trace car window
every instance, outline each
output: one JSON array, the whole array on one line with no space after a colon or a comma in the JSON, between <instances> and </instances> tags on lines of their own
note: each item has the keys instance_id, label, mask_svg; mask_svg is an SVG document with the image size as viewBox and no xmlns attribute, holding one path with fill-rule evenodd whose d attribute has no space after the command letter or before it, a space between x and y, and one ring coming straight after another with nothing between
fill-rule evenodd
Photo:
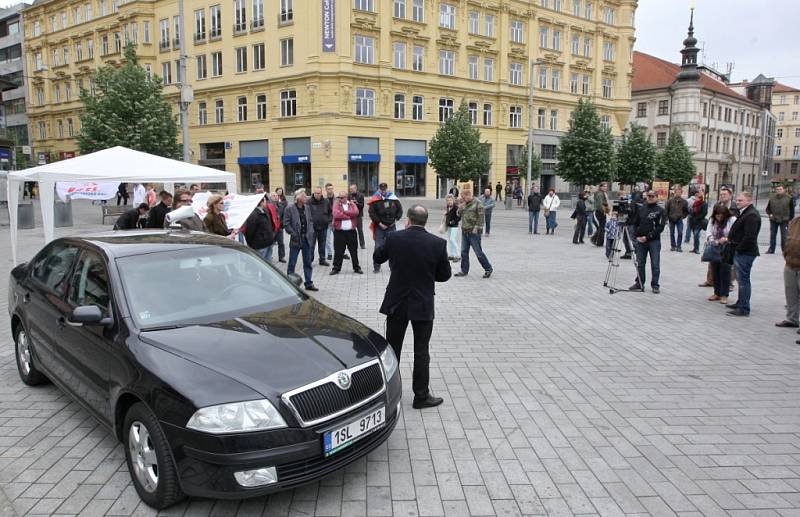
<instances>
[{"instance_id":1,"label":"car window","mask_svg":"<svg viewBox=\"0 0 800 517\"><path fill-rule=\"evenodd\" d=\"M108 314L110 296L107 270L100 256L95 253L86 251L81 256L70 282L70 290L68 298L68 302L74 306L93 305L100 307L104 314Z\"/></svg>"},{"instance_id":2,"label":"car window","mask_svg":"<svg viewBox=\"0 0 800 517\"><path fill-rule=\"evenodd\" d=\"M282 306L300 301L300 295L285 277L266 264L263 259L243 247L221 247L204 246L119 258L116 262L128 305L138 326L147 327L192 323L249 314L277 305Z\"/></svg>"},{"instance_id":3,"label":"car window","mask_svg":"<svg viewBox=\"0 0 800 517\"><path fill-rule=\"evenodd\" d=\"M53 245L41 253L34 260L31 274L33 278L46 288L61 296L65 295L68 284L68 276L71 271L79 251L77 247L66 245Z\"/></svg>"}]
</instances>

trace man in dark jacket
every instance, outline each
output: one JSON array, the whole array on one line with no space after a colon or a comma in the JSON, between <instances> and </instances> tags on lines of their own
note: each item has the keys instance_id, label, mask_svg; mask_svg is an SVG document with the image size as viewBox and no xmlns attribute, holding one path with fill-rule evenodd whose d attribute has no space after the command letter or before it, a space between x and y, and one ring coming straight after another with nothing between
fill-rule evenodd
<instances>
[{"instance_id":1,"label":"man in dark jacket","mask_svg":"<svg viewBox=\"0 0 800 517\"><path fill-rule=\"evenodd\" d=\"M160 202L152 208L149 211L147 219L147 228L164 229L164 222L166 214L171 211L172 198L173 196L169 192L162 190L159 194Z\"/></svg>"},{"instance_id":2,"label":"man in dark jacket","mask_svg":"<svg viewBox=\"0 0 800 517\"><path fill-rule=\"evenodd\" d=\"M137 208L128 210L119 217L114 226L114 230L129 230L138 228L138 223L140 218L145 216L148 212L148 207L147 203L140 203Z\"/></svg>"},{"instance_id":3,"label":"man in dark jacket","mask_svg":"<svg viewBox=\"0 0 800 517\"><path fill-rule=\"evenodd\" d=\"M727 315L736 316L749 316L751 309L750 305L751 289L750 275L753 263L760 254L757 241L761 225L761 216L752 203L752 193L744 191L738 194L736 198L736 204L741 213L730 229L728 239L730 245L734 251L733 261L738 282L738 295L737 302L726 306L731 309Z\"/></svg>"},{"instance_id":4,"label":"man in dark jacket","mask_svg":"<svg viewBox=\"0 0 800 517\"><path fill-rule=\"evenodd\" d=\"M586 205L585 200L588 195L588 192L584 191L578 194L578 199L574 210L571 216L576 222L573 238L573 244L583 244L586 227Z\"/></svg>"},{"instance_id":5,"label":"man in dark jacket","mask_svg":"<svg viewBox=\"0 0 800 517\"><path fill-rule=\"evenodd\" d=\"M792 199L785 191L784 187L779 185L775 187L775 193L770 198L766 207L766 212L770 221L770 243L766 254L774 254L777 242L777 234L780 229L781 241L781 249L785 249L787 234L787 226L790 219Z\"/></svg>"},{"instance_id":6,"label":"man in dark jacket","mask_svg":"<svg viewBox=\"0 0 800 517\"><path fill-rule=\"evenodd\" d=\"M661 243L660 238L665 226L665 210L659 206L656 193L651 190L646 193L644 205L635 210L631 217L631 224L635 229L635 247L638 277L636 281L631 287L630 291L643 291L646 277L646 266L648 254L651 261L651 282L652 292L657 295L660 291L659 279L660 275L660 255Z\"/></svg>"},{"instance_id":7,"label":"man in dark jacket","mask_svg":"<svg viewBox=\"0 0 800 517\"><path fill-rule=\"evenodd\" d=\"M495 186L495 194L496 192L495 199L497 201L503 201L502 196L503 187L500 181L499 180Z\"/></svg>"},{"instance_id":8,"label":"man in dark jacket","mask_svg":"<svg viewBox=\"0 0 800 517\"><path fill-rule=\"evenodd\" d=\"M259 204L253 211L247 219L244 226L245 228L244 235L248 245L259 253L265 259L271 262L275 233L272 217L268 211L268 203L266 195Z\"/></svg>"},{"instance_id":9,"label":"man in dark jacket","mask_svg":"<svg viewBox=\"0 0 800 517\"><path fill-rule=\"evenodd\" d=\"M287 206L284 213L283 228L290 237L289 244L289 259L287 267L287 275L294 275L298 255L302 252L305 287L307 291L319 291L314 285L312 280L313 256L313 249L315 237L315 232L313 227L311 210L307 202L307 196L304 189L300 189L295 192L295 203Z\"/></svg>"},{"instance_id":10,"label":"man in dark jacket","mask_svg":"<svg viewBox=\"0 0 800 517\"><path fill-rule=\"evenodd\" d=\"M420 205L415 205L408 209L406 230L388 233L381 246L376 247L372 258L376 264L389 261L391 273L380 312L386 315L386 338L392 347L399 362L406 330L410 321L414 335L414 359L412 385L414 396L412 407L416 409L438 406L443 402L442 398L431 396L429 389L429 341L433 330L435 282L446 282L451 276L451 270L447 255L447 244L445 240L429 233L425 229L429 212Z\"/></svg>"},{"instance_id":11,"label":"man in dark jacket","mask_svg":"<svg viewBox=\"0 0 800 517\"><path fill-rule=\"evenodd\" d=\"M603 182L599 184L597 192L594 195L595 217L597 221L598 230L592 237L591 242L599 247L605 246L605 232L606 214L611 213L611 204L609 195L607 182Z\"/></svg>"},{"instance_id":12,"label":"man in dark jacket","mask_svg":"<svg viewBox=\"0 0 800 517\"><path fill-rule=\"evenodd\" d=\"M330 265L326 260L326 240L329 223L332 219L332 206L326 197L323 195L321 187L315 187L313 194L308 204L311 212L311 222L315 236L319 258L319 263L322 267ZM313 259L313 244L312 246L312 261Z\"/></svg>"},{"instance_id":13,"label":"man in dark jacket","mask_svg":"<svg viewBox=\"0 0 800 517\"><path fill-rule=\"evenodd\" d=\"M402 206L399 200L395 194L388 191L388 185L380 182L379 189L369 201L369 206L368 213L372 222L372 227L374 231L374 237L376 249L382 245L387 234L396 230L396 223L402 216ZM374 273L380 272L381 265L376 262L374 265Z\"/></svg>"},{"instance_id":14,"label":"man in dark jacket","mask_svg":"<svg viewBox=\"0 0 800 517\"><path fill-rule=\"evenodd\" d=\"M542 202L542 197L537 186L533 186L527 199L529 218L529 234L538 234L538 222L539 214Z\"/></svg>"},{"instance_id":15,"label":"man in dark jacket","mask_svg":"<svg viewBox=\"0 0 800 517\"><path fill-rule=\"evenodd\" d=\"M683 221L689 214L688 202L682 195L683 191L681 186L676 186L674 190L673 195L666 203L665 208L669 224L670 232L670 238L671 246L670 251L682 252L683 230Z\"/></svg>"},{"instance_id":16,"label":"man in dark jacket","mask_svg":"<svg viewBox=\"0 0 800 517\"><path fill-rule=\"evenodd\" d=\"M363 226L363 215L365 204L364 195L359 192L356 184L351 184L349 187L348 199L356 204L359 210L359 215L357 221L356 227L358 238L360 249L366 249L365 244L365 240Z\"/></svg>"}]
</instances>

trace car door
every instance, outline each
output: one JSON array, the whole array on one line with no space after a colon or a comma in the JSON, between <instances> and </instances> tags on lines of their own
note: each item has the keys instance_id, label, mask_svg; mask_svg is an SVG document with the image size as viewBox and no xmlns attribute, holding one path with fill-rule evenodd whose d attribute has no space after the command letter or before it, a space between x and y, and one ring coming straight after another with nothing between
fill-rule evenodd
<instances>
[{"instance_id":1,"label":"car door","mask_svg":"<svg viewBox=\"0 0 800 517\"><path fill-rule=\"evenodd\" d=\"M54 243L40 252L33 260L29 276L22 289L24 318L29 335L32 340L34 359L51 375L55 376L57 381L62 381L65 373L56 348L60 335L59 320L66 308L65 298L74 265L78 256L79 250L76 246L64 243Z\"/></svg>"},{"instance_id":2,"label":"car door","mask_svg":"<svg viewBox=\"0 0 800 517\"><path fill-rule=\"evenodd\" d=\"M113 317L111 298L111 288L107 267L101 255L94 250L84 249L76 263L69 284L69 289L66 299L66 312L62 315L61 330L63 337L58 344L58 354L67 366L70 372L68 382L69 388L103 419L110 424L112 420L109 383L119 369L119 358L115 356L114 340L118 326L117 322L107 326L98 324L77 326L69 324L67 320L69 314L75 307L90 305L99 307L104 317Z\"/></svg>"}]
</instances>

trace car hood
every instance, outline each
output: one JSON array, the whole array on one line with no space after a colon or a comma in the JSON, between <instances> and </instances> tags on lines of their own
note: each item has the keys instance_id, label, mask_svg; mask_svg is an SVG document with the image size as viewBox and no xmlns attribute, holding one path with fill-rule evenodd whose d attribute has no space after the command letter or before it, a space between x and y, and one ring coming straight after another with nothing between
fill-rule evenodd
<instances>
[{"instance_id":1,"label":"car hood","mask_svg":"<svg viewBox=\"0 0 800 517\"><path fill-rule=\"evenodd\" d=\"M377 335L361 324L312 299L269 312L254 313L236 318L170 329L141 332L139 336L141 341L177 355L227 376L270 398L276 398L285 392L325 377L340 370L370 361L378 356L379 352L371 342Z\"/></svg>"}]
</instances>

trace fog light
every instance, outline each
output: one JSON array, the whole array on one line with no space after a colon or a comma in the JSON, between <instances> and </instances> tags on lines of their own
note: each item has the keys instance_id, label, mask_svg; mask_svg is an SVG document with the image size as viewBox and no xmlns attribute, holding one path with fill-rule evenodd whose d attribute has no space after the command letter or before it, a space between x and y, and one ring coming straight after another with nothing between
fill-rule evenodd
<instances>
[{"instance_id":1,"label":"fog light","mask_svg":"<svg viewBox=\"0 0 800 517\"><path fill-rule=\"evenodd\" d=\"M239 484L244 487L255 487L269 484L277 482L277 473L275 467L267 467L258 469L245 471L235 472L234 477Z\"/></svg>"}]
</instances>

